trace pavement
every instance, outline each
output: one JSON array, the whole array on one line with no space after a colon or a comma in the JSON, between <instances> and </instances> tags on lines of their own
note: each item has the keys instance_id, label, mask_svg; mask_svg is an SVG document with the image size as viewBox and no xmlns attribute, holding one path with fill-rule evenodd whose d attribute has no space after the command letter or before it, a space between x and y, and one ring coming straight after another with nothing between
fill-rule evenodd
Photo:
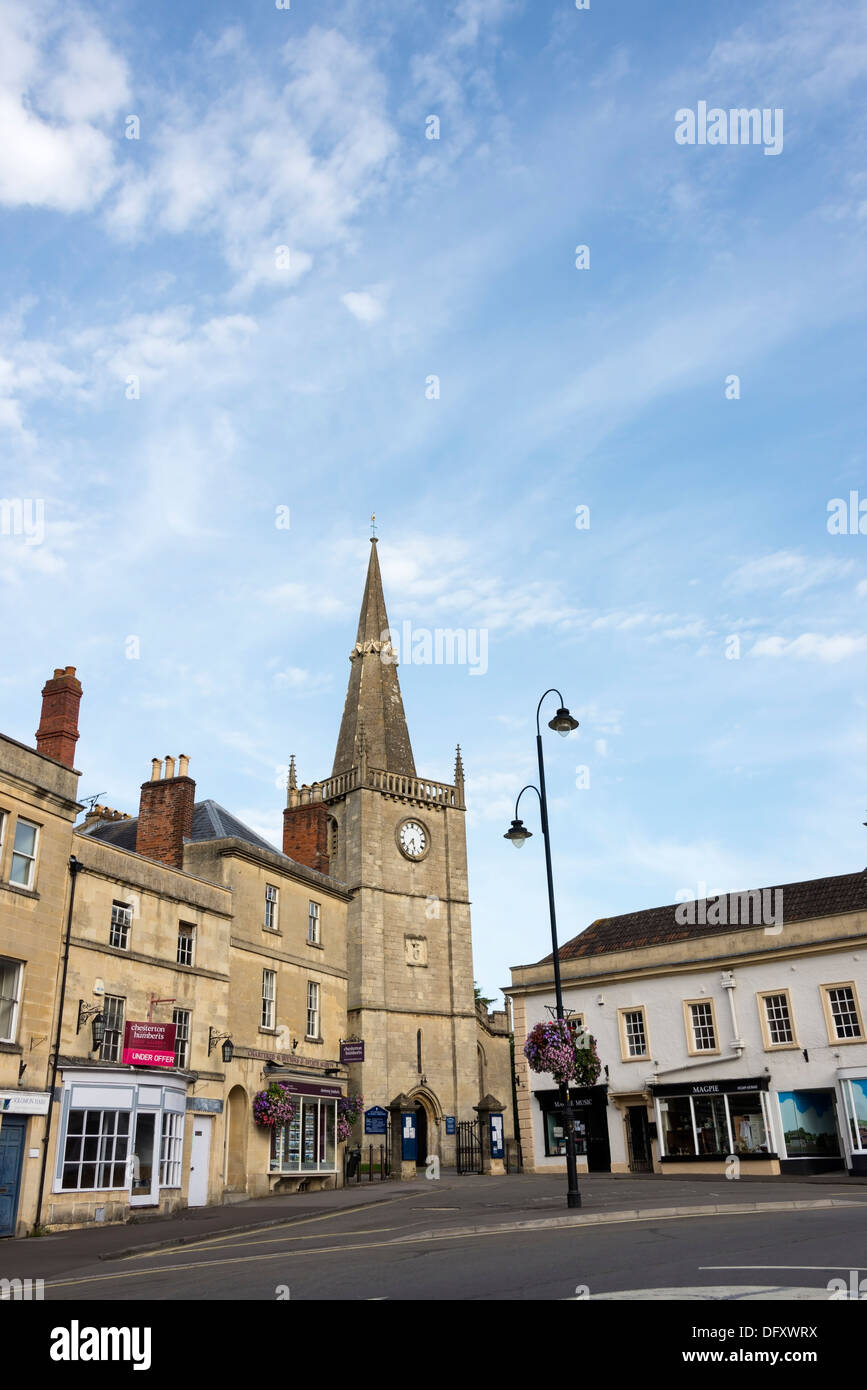
<instances>
[{"instance_id":1,"label":"pavement","mask_svg":"<svg viewBox=\"0 0 867 1390\"><path fill-rule=\"evenodd\" d=\"M455 1238L464 1235L620 1224L648 1219L673 1220L755 1212L778 1213L867 1205L867 1180L835 1175L794 1178L744 1178L729 1182L721 1175L680 1178L648 1174L593 1174L580 1177L581 1209L566 1209L565 1174L523 1174L500 1177L460 1176L445 1170L437 1181L422 1178L406 1183L368 1181L325 1192L281 1195L183 1211L175 1215L141 1218L122 1224L82 1228L38 1237L0 1240L0 1276L50 1279L97 1261L110 1261L172 1248L330 1217L338 1218L382 1206L410 1203L414 1218L412 1241Z\"/></svg>"}]
</instances>

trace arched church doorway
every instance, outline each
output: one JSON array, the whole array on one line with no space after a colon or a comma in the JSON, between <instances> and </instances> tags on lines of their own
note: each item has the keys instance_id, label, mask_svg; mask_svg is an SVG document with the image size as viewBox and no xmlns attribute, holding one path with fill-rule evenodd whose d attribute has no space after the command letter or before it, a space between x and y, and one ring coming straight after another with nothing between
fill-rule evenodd
<instances>
[{"instance_id":1,"label":"arched church doorway","mask_svg":"<svg viewBox=\"0 0 867 1390\"><path fill-rule=\"evenodd\" d=\"M416 1151L416 1163L418 1167L425 1167L428 1154L428 1118L426 1106L422 1100L417 1097L416 1102L417 1106L416 1115L416 1138L417 1142Z\"/></svg>"},{"instance_id":2,"label":"arched church doorway","mask_svg":"<svg viewBox=\"0 0 867 1390\"><path fill-rule=\"evenodd\" d=\"M226 1179L228 1189L235 1191L246 1191L247 1181L247 1139L248 1135L247 1118L248 1100L245 1088L236 1085L231 1091L228 1098L228 1121Z\"/></svg>"}]
</instances>

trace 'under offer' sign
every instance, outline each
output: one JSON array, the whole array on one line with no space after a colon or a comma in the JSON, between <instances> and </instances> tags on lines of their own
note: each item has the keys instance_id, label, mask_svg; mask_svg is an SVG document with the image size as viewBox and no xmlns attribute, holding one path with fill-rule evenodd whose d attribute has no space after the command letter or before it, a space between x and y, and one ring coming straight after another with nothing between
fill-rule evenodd
<instances>
[{"instance_id":1,"label":"'under offer' sign","mask_svg":"<svg viewBox=\"0 0 867 1390\"><path fill-rule=\"evenodd\" d=\"M161 1024L144 1021L127 1021L125 1025L122 1064L170 1067L174 1066L176 1029L176 1024Z\"/></svg>"}]
</instances>

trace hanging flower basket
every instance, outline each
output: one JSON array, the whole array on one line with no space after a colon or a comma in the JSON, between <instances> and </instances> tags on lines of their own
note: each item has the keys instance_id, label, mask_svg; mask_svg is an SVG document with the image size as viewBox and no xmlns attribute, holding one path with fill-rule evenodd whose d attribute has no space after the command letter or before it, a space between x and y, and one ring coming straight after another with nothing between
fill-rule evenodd
<instances>
[{"instance_id":1,"label":"hanging flower basket","mask_svg":"<svg viewBox=\"0 0 867 1390\"><path fill-rule=\"evenodd\" d=\"M558 1084L594 1085L600 1073L601 1064L596 1051L595 1039L564 1020L555 1020L535 1025L528 1036L524 1048L530 1069L538 1073L551 1074Z\"/></svg>"},{"instance_id":2,"label":"hanging flower basket","mask_svg":"<svg viewBox=\"0 0 867 1390\"><path fill-rule=\"evenodd\" d=\"M296 1114L297 1107L290 1095L288 1086L282 1082L272 1082L266 1089L257 1093L253 1102L253 1115L256 1125L271 1128L277 1125L288 1125Z\"/></svg>"},{"instance_id":3,"label":"hanging flower basket","mask_svg":"<svg viewBox=\"0 0 867 1390\"><path fill-rule=\"evenodd\" d=\"M347 1141L362 1109L364 1098L360 1093L339 1098L337 1105L337 1139L339 1143Z\"/></svg>"}]
</instances>

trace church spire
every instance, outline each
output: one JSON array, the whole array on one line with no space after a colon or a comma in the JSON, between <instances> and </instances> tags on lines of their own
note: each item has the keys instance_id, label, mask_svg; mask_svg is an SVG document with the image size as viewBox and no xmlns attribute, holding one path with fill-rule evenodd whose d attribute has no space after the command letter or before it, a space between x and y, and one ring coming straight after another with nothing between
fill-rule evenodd
<instances>
[{"instance_id":1,"label":"church spire","mask_svg":"<svg viewBox=\"0 0 867 1390\"><path fill-rule=\"evenodd\" d=\"M360 744L369 767L415 777L415 767L396 670L397 660L390 643L389 626L377 553L378 539L371 536L371 551L355 646L350 655L351 668L345 705L332 772L333 777L345 772L357 764Z\"/></svg>"}]
</instances>

